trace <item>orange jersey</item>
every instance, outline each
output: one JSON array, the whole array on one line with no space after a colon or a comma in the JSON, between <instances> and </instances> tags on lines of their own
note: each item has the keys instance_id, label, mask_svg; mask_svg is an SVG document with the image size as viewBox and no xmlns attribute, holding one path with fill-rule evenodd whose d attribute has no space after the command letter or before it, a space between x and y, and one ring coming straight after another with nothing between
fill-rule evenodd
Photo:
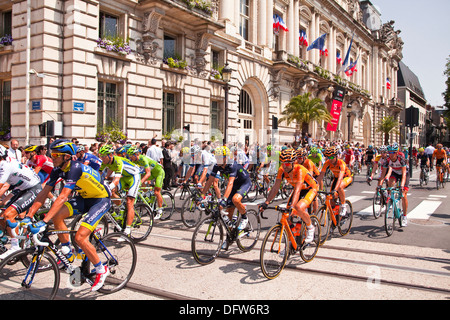
<instances>
[{"instance_id":1,"label":"orange jersey","mask_svg":"<svg viewBox=\"0 0 450 320\"><path fill-rule=\"evenodd\" d=\"M318 190L319 187L316 181L312 176L310 172L303 166L299 164L294 164L294 167L290 173L285 173L283 166L280 166L279 171L278 169L277 179L283 179L283 176L294 188L297 183L302 183L300 184L306 183L310 188Z\"/></svg>"},{"instance_id":2,"label":"orange jersey","mask_svg":"<svg viewBox=\"0 0 450 320\"><path fill-rule=\"evenodd\" d=\"M338 177L340 172L345 172L344 177L348 177L351 176L351 173L346 164L342 159L338 159L336 165L331 164L331 160L327 160L324 165L321 171L325 173L328 167L329 167L332 172L336 178Z\"/></svg>"},{"instance_id":3,"label":"orange jersey","mask_svg":"<svg viewBox=\"0 0 450 320\"><path fill-rule=\"evenodd\" d=\"M445 150L441 149L442 150L435 149L432 155L432 158L435 158L439 160L444 159L448 158L447 157Z\"/></svg>"},{"instance_id":4,"label":"orange jersey","mask_svg":"<svg viewBox=\"0 0 450 320\"><path fill-rule=\"evenodd\" d=\"M305 159L302 165L314 176L318 176L320 173L318 169L314 163L309 159Z\"/></svg>"}]
</instances>

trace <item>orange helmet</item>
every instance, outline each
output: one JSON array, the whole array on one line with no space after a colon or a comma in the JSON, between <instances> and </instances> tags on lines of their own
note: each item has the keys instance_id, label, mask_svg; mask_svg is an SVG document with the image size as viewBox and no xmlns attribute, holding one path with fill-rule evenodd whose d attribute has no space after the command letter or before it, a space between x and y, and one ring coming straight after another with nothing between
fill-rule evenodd
<instances>
[{"instance_id":1,"label":"orange helmet","mask_svg":"<svg viewBox=\"0 0 450 320\"><path fill-rule=\"evenodd\" d=\"M297 153L295 149L291 148L283 150L282 150L280 154L280 161L283 162L292 162L296 160L297 158Z\"/></svg>"},{"instance_id":2,"label":"orange helmet","mask_svg":"<svg viewBox=\"0 0 450 320\"><path fill-rule=\"evenodd\" d=\"M325 148L324 154L326 157L335 156L337 155L337 151L336 147L332 146Z\"/></svg>"}]
</instances>

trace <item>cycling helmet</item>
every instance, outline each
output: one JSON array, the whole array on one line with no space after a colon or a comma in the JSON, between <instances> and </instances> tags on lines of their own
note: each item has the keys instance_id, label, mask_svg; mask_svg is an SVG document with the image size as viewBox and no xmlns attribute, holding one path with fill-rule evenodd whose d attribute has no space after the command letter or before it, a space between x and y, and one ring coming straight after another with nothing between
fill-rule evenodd
<instances>
[{"instance_id":1,"label":"cycling helmet","mask_svg":"<svg viewBox=\"0 0 450 320\"><path fill-rule=\"evenodd\" d=\"M271 151L273 149L272 145L268 145L267 147L267 151Z\"/></svg>"},{"instance_id":2,"label":"cycling helmet","mask_svg":"<svg viewBox=\"0 0 450 320\"><path fill-rule=\"evenodd\" d=\"M370 144L368 147L369 150L372 150L373 148L372 144L371 146Z\"/></svg>"},{"instance_id":3,"label":"cycling helmet","mask_svg":"<svg viewBox=\"0 0 450 320\"><path fill-rule=\"evenodd\" d=\"M420 148L419 147L418 152L424 152L424 148Z\"/></svg>"},{"instance_id":4,"label":"cycling helmet","mask_svg":"<svg viewBox=\"0 0 450 320\"><path fill-rule=\"evenodd\" d=\"M196 145L192 145L194 146L191 146L190 150L191 154L196 154L201 152L201 150L200 146Z\"/></svg>"},{"instance_id":5,"label":"cycling helmet","mask_svg":"<svg viewBox=\"0 0 450 320\"><path fill-rule=\"evenodd\" d=\"M382 153L387 151L387 147L385 145L381 145L383 146L379 147L379 152L381 152Z\"/></svg>"},{"instance_id":6,"label":"cycling helmet","mask_svg":"<svg viewBox=\"0 0 450 320\"><path fill-rule=\"evenodd\" d=\"M337 151L336 147L332 146L325 148L324 154L326 157L335 156L337 155Z\"/></svg>"},{"instance_id":7,"label":"cycling helmet","mask_svg":"<svg viewBox=\"0 0 450 320\"><path fill-rule=\"evenodd\" d=\"M188 147L183 147L181 150L183 154L183 155L188 154L189 154L190 150L190 148Z\"/></svg>"},{"instance_id":8,"label":"cycling helmet","mask_svg":"<svg viewBox=\"0 0 450 320\"><path fill-rule=\"evenodd\" d=\"M37 145L27 145L24 149L25 152L29 152L36 151Z\"/></svg>"},{"instance_id":9,"label":"cycling helmet","mask_svg":"<svg viewBox=\"0 0 450 320\"><path fill-rule=\"evenodd\" d=\"M302 148L298 148L297 151L297 155L298 159L300 157L306 157L308 152L307 151L306 149Z\"/></svg>"},{"instance_id":10,"label":"cycling helmet","mask_svg":"<svg viewBox=\"0 0 450 320\"><path fill-rule=\"evenodd\" d=\"M75 155L77 151L77 146L73 143L71 141L62 139L58 139L51 144L49 148L52 151L69 154L71 155Z\"/></svg>"},{"instance_id":11,"label":"cycling helmet","mask_svg":"<svg viewBox=\"0 0 450 320\"><path fill-rule=\"evenodd\" d=\"M115 151L113 146L111 145L105 145L101 147L98 152L100 156L101 155L109 155L114 153Z\"/></svg>"},{"instance_id":12,"label":"cycling helmet","mask_svg":"<svg viewBox=\"0 0 450 320\"><path fill-rule=\"evenodd\" d=\"M83 146L79 146L76 151L77 153L82 152L86 151L85 150L85 147Z\"/></svg>"},{"instance_id":13,"label":"cycling helmet","mask_svg":"<svg viewBox=\"0 0 450 320\"><path fill-rule=\"evenodd\" d=\"M313 154L317 154L318 152L318 151L317 147L313 147L310 149L310 153Z\"/></svg>"},{"instance_id":14,"label":"cycling helmet","mask_svg":"<svg viewBox=\"0 0 450 320\"><path fill-rule=\"evenodd\" d=\"M296 160L298 156L296 150L292 148L290 148L288 149L282 150L280 154L280 161L284 163L285 162L292 162Z\"/></svg>"},{"instance_id":15,"label":"cycling helmet","mask_svg":"<svg viewBox=\"0 0 450 320\"><path fill-rule=\"evenodd\" d=\"M399 148L397 143L395 143L393 144L388 146L387 149L388 152L395 152L399 151Z\"/></svg>"},{"instance_id":16,"label":"cycling helmet","mask_svg":"<svg viewBox=\"0 0 450 320\"><path fill-rule=\"evenodd\" d=\"M126 152L128 155L133 155L137 153L140 153L140 149L134 146L131 146L131 148L130 146Z\"/></svg>"},{"instance_id":17,"label":"cycling helmet","mask_svg":"<svg viewBox=\"0 0 450 320\"><path fill-rule=\"evenodd\" d=\"M231 152L229 148L225 146L220 146L215 149L215 153L214 153L216 157L224 156L225 157L229 157L231 154Z\"/></svg>"},{"instance_id":18,"label":"cycling helmet","mask_svg":"<svg viewBox=\"0 0 450 320\"><path fill-rule=\"evenodd\" d=\"M444 146L443 145L439 143L439 144L436 145L437 150L438 149L440 149Z\"/></svg>"}]
</instances>

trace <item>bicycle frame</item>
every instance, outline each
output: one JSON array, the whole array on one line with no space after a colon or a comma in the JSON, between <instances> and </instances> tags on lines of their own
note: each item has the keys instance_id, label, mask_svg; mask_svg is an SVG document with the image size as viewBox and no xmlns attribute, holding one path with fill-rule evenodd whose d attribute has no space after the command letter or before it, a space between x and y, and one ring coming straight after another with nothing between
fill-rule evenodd
<instances>
[{"instance_id":1,"label":"bicycle frame","mask_svg":"<svg viewBox=\"0 0 450 320\"><path fill-rule=\"evenodd\" d=\"M279 222L282 228L281 229L281 235L286 230L288 237L289 240L294 250L297 250L298 246L297 242L295 238L289 225L289 224L288 220L291 214L291 209L286 209L281 211L281 218ZM282 237L280 237L279 249L281 247L281 243ZM301 221L297 223L302 223L302 219ZM276 207L278 208L277 210L281 208Z\"/></svg>"},{"instance_id":2,"label":"bicycle frame","mask_svg":"<svg viewBox=\"0 0 450 320\"><path fill-rule=\"evenodd\" d=\"M381 188L381 190L386 190L390 193L388 193L388 198L386 199L387 203L387 212L388 212L390 208L390 204L392 203L394 212L394 217L397 219L401 218L401 216L399 208L396 204L402 199L403 195L401 191L400 191L398 187L394 187L392 188Z\"/></svg>"}]
</instances>

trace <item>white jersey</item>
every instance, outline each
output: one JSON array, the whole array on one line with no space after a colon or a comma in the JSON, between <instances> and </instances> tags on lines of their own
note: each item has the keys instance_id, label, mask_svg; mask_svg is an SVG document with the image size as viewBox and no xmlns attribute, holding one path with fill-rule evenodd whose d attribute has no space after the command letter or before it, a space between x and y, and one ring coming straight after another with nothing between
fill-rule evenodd
<instances>
[{"instance_id":1,"label":"white jersey","mask_svg":"<svg viewBox=\"0 0 450 320\"><path fill-rule=\"evenodd\" d=\"M40 184L40 178L32 169L25 165L17 161L7 161L5 160L0 162L0 184L6 183L10 184L13 189L20 190L26 190L39 184Z\"/></svg>"}]
</instances>

